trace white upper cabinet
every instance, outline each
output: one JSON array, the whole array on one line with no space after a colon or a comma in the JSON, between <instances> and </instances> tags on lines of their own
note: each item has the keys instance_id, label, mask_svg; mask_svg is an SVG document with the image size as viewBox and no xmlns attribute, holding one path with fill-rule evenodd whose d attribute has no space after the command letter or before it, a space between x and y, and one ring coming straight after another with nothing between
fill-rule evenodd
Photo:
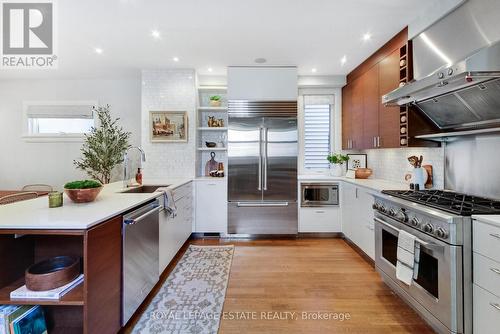
<instances>
[{"instance_id":1,"label":"white upper cabinet","mask_svg":"<svg viewBox=\"0 0 500 334\"><path fill-rule=\"evenodd\" d=\"M244 67L228 67L228 100L274 101L296 101L298 96L297 71L296 67Z\"/></svg>"}]
</instances>

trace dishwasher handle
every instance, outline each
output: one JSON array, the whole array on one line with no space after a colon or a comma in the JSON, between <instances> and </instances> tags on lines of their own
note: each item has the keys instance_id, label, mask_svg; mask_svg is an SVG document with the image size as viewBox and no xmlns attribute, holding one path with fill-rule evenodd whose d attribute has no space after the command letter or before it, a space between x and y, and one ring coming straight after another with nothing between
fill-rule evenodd
<instances>
[{"instance_id":1,"label":"dishwasher handle","mask_svg":"<svg viewBox=\"0 0 500 334\"><path fill-rule=\"evenodd\" d=\"M151 209L140 215L136 217L125 217L123 221L124 224L129 225L133 225L139 223L146 218L151 215L155 213L158 213L162 208L163 207L157 204L154 204L150 206Z\"/></svg>"}]
</instances>

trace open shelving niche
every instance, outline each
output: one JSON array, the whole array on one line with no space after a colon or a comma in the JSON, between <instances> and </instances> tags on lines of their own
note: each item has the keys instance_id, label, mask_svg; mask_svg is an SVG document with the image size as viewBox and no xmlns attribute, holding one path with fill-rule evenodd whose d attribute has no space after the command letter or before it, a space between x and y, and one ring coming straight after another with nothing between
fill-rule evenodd
<instances>
[{"instance_id":1,"label":"open shelving niche","mask_svg":"<svg viewBox=\"0 0 500 334\"><path fill-rule=\"evenodd\" d=\"M197 109L197 134L196 143L197 147L196 160L196 177L205 177L205 164L210 158L211 151L216 154L215 160L219 162L223 162L225 170L227 169L227 140L228 130L227 125L228 121L227 104L227 86L210 86L198 86L197 90L198 94ZM208 116L215 116L215 119L224 119L224 127L208 127ZM216 107L210 106L210 95L220 95L222 99L221 107ZM205 144L206 141L218 143L222 141L223 147L208 148Z\"/></svg>"}]
</instances>

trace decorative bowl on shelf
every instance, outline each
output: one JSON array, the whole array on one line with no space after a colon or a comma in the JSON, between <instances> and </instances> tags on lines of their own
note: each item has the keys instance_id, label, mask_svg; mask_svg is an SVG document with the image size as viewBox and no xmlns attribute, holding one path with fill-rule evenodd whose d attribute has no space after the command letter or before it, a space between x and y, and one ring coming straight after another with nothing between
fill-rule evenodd
<instances>
[{"instance_id":1,"label":"decorative bowl on shelf","mask_svg":"<svg viewBox=\"0 0 500 334\"><path fill-rule=\"evenodd\" d=\"M85 180L83 181L75 181L67 183L64 187L64 191L71 200L76 203L82 203L93 202L97 197L103 187L99 182L91 180Z\"/></svg>"},{"instance_id":2,"label":"decorative bowl on shelf","mask_svg":"<svg viewBox=\"0 0 500 334\"><path fill-rule=\"evenodd\" d=\"M212 148L216 147L217 143L213 142L205 142L206 147L211 148Z\"/></svg>"},{"instance_id":3,"label":"decorative bowl on shelf","mask_svg":"<svg viewBox=\"0 0 500 334\"><path fill-rule=\"evenodd\" d=\"M34 264L25 270L25 284L28 289L34 291L42 291L51 290L62 286L74 280L80 273L80 258L72 256L57 256Z\"/></svg>"},{"instance_id":4,"label":"decorative bowl on shelf","mask_svg":"<svg viewBox=\"0 0 500 334\"><path fill-rule=\"evenodd\" d=\"M372 174L372 170L369 168L357 168L355 172L355 178L360 179L365 179L369 178Z\"/></svg>"}]
</instances>

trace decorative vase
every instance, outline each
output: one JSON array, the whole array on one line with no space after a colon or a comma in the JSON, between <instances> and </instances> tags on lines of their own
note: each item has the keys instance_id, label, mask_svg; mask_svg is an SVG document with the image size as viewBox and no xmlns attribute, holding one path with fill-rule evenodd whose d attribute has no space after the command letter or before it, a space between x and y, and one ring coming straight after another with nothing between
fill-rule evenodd
<instances>
[{"instance_id":1,"label":"decorative vase","mask_svg":"<svg viewBox=\"0 0 500 334\"><path fill-rule=\"evenodd\" d=\"M221 105L221 101L219 100L210 100L210 106L215 107L220 107Z\"/></svg>"},{"instance_id":2,"label":"decorative vase","mask_svg":"<svg viewBox=\"0 0 500 334\"><path fill-rule=\"evenodd\" d=\"M343 176L344 173L344 169L342 164L330 164L330 175L335 177L339 177Z\"/></svg>"}]
</instances>

